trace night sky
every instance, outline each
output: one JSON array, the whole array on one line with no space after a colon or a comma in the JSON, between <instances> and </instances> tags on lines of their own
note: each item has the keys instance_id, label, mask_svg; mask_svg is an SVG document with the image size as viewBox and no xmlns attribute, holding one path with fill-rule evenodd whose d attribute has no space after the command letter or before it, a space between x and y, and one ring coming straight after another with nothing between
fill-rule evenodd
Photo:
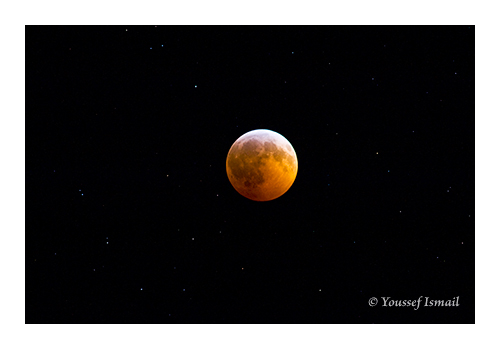
<instances>
[{"instance_id":1,"label":"night sky","mask_svg":"<svg viewBox=\"0 0 500 349\"><path fill-rule=\"evenodd\" d=\"M397 323L474 323L474 235L475 27L469 26L26 26L26 323L148 323L217 324L280 323L284 324ZM298 158L298 177L285 195L268 202L254 202L236 193L226 174L226 156L235 139L253 129L269 129L284 135L293 146ZM383 306L382 296L397 300L452 300L459 296L459 306L423 307ZM368 305L373 296L380 302L375 306Z\"/></svg>"}]
</instances>

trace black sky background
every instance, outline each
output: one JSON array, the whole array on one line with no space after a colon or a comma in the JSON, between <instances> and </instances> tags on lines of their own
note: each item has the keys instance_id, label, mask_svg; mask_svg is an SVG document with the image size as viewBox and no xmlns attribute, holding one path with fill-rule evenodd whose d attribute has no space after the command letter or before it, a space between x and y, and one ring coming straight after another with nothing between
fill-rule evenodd
<instances>
[{"instance_id":1,"label":"black sky background","mask_svg":"<svg viewBox=\"0 0 500 349\"><path fill-rule=\"evenodd\" d=\"M474 26L26 26L26 323L474 323ZM232 187L225 172L226 155L234 141L244 133L261 127L285 135L297 153L299 167L296 181L284 196L269 202L254 202L239 195ZM381 297L414 300L421 296L447 300L460 296L459 307L382 307ZM374 296L381 302L373 308L367 303Z\"/></svg>"}]
</instances>

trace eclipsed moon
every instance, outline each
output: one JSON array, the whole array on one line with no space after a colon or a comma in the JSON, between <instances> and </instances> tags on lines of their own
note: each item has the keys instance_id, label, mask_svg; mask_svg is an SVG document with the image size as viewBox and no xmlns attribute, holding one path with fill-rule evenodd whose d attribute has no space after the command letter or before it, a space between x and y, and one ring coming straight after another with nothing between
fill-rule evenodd
<instances>
[{"instance_id":1,"label":"eclipsed moon","mask_svg":"<svg viewBox=\"0 0 500 349\"><path fill-rule=\"evenodd\" d=\"M255 201L267 201L275 199L287 192L294 182L298 169L298 163L296 154L291 144L285 137L278 133L270 130L262 129L257 129L244 134L236 140L229 150L226 161L226 169L229 180L236 191L245 197Z\"/></svg>"}]
</instances>

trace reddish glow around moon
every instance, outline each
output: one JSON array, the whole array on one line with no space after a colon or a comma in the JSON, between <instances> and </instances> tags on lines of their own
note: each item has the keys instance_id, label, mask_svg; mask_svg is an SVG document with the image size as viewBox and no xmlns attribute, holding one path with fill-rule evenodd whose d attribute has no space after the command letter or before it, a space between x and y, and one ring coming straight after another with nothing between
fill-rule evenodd
<instances>
[{"instance_id":1,"label":"reddish glow around moon","mask_svg":"<svg viewBox=\"0 0 500 349\"><path fill-rule=\"evenodd\" d=\"M270 130L258 129L246 133L237 139L231 147L227 156L226 163L226 169L229 180L234 188L243 196L255 201L269 201L279 197L289 190L293 183L296 177L298 169L298 163L296 154L292 146L288 140L280 134Z\"/></svg>"}]
</instances>

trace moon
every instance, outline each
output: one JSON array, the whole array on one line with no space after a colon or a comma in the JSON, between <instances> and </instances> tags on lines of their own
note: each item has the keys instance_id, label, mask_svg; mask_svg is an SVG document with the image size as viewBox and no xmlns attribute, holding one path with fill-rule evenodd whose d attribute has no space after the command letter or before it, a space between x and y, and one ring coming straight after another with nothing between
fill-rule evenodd
<instances>
[{"instance_id":1,"label":"moon","mask_svg":"<svg viewBox=\"0 0 500 349\"><path fill-rule=\"evenodd\" d=\"M278 133L267 129L258 129L246 133L239 137L230 148L226 161L226 169L229 180L232 185L238 193L247 198L256 201L268 201L273 200L281 196L288 191L294 182L298 171L298 163L295 151L291 144L285 137Z\"/></svg>"}]
</instances>

